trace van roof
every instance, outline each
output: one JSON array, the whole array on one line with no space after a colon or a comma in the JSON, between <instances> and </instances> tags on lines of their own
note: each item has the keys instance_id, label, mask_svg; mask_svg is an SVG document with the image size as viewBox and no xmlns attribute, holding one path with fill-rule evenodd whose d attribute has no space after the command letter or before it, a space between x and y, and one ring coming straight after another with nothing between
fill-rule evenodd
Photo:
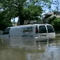
<instances>
[{"instance_id":1,"label":"van roof","mask_svg":"<svg viewBox=\"0 0 60 60\"><path fill-rule=\"evenodd\" d=\"M22 27L26 26L24 27L29 26L41 25L52 25L50 24L27 24L29 25L25 25L15 26L9 28L15 28Z\"/></svg>"},{"instance_id":2,"label":"van roof","mask_svg":"<svg viewBox=\"0 0 60 60\"><path fill-rule=\"evenodd\" d=\"M50 24L28 24L31 25L52 25Z\"/></svg>"}]
</instances>

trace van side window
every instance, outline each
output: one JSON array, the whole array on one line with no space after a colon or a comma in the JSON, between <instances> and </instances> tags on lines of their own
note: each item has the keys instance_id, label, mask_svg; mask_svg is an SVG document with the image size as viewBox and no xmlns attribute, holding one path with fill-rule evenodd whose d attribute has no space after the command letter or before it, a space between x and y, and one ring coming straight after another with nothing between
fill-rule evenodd
<instances>
[{"instance_id":1,"label":"van side window","mask_svg":"<svg viewBox=\"0 0 60 60\"><path fill-rule=\"evenodd\" d=\"M47 33L46 28L45 26L39 26L39 33Z\"/></svg>"},{"instance_id":2,"label":"van side window","mask_svg":"<svg viewBox=\"0 0 60 60\"><path fill-rule=\"evenodd\" d=\"M48 33L54 32L54 30L52 26L48 26L47 24Z\"/></svg>"}]
</instances>

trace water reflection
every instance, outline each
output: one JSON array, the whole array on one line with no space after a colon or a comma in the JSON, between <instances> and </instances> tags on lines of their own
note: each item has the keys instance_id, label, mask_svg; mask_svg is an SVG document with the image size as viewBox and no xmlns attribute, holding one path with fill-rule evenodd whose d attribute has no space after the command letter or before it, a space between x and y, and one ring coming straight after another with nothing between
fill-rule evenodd
<instances>
[{"instance_id":1,"label":"water reflection","mask_svg":"<svg viewBox=\"0 0 60 60\"><path fill-rule=\"evenodd\" d=\"M27 60L59 60L60 58L60 48L59 41L60 41L58 37L56 37L56 39L48 42L48 46L47 47L47 42L37 42L37 50L45 49L44 50L44 52L39 52L41 53L36 52L32 53L28 53L25 55L27 55L26 59L27 57ZM57 41L57 39L58 39L58 40Z\"/></svg>"},{"instance_id":2,"label":"water reflection","mask_svg":"<svg viewBox=\"0 0 60 60\"><path fill-rule=\"evenodd\" d=\"M40 47L37 48L40 49L38 48L43 49L41 48L45 49L45 52L43 52L37 53L39 52L29 53L27 55L27 60L59 60L60 58L60 52L59 54L60 49L58 45L57 47L55 41L50 41L48 47L46 43L47 42L41 42L39 43Z\"/></svg>"},{"instance_id":3,"label":"water reflection","mask_svg":"<svg viewBox=\"0 0 60 60\"><path fill-rule=\"evenodd\" d=\"M56 37L55 39L48 42L49 43L47 47L47 42L44 41L40 42L36 42L36 45L32 47L32 44L31 47L30 45L28 49L24 48L19 48L21 49L17 48L13 48L8 46L9 45L1 44L0 47L0 60L59 60L60 58L60 37ZM30 49L30 50L29 51L29 49Z\"/></svg>"},{"instance_id":4,"label":"water reflection","mask_svg":"<svg viewBox=\"0 0 60 60\"><path fill-rule=\"evenodd\" d=\"M50 46L48 47L47 47L45 52L44 55L45 53L45 58L48 59L55 60L59 60L60 56L59 58L60 53L59 52L59 48L56 46Z\"/></svg>"}]
</instances>

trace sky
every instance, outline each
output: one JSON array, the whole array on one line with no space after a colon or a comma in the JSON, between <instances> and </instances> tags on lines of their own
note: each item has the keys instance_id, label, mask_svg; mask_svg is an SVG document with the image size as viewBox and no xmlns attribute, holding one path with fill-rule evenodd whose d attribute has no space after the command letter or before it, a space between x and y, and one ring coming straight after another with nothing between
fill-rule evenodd
<instances>
[{"instance_id":1,"label":"sky","mask_svg":"<svg viewBox=\"0 0 60 60\"><path fill-rule=\"evenodd\" d=\"M60 1L60 0L53 0L53 2L51 5L51 9L49 9L45 6L44 8L43 6L43 10L46 11L42 13L44 14L50 12L48 11L56 10L57 5L59 8L60 4L59 5ZM15 20L16 23L18 21L18 17L16 17ZM14 19L11 19L12 23ZM29 2L29 0L25 1L28 2ZM60 11L60 7L58 10ZM57 3L57 1L58 1L58 2ZM52 0L51 0L51 1L52 1Z\"/></svg>"},{"instance_id":2,"label":"sky","mask_svg":"<svg viewBox=\"0 0 60 60\"><path fill-rule=\"evenodd\" d=\"M56 6L57 8L58 6L58 11L60 11L60 6L59 8L60 4L60 0L53 0L53 2L51 5L51 10L48 10L46 7L42 9L46 10L44 11L47 12L54 10L53 11L55 10L56 12L57 10ZM52 1L52 0L51 0L51 1Z\"/></svg>"}]
</instances>

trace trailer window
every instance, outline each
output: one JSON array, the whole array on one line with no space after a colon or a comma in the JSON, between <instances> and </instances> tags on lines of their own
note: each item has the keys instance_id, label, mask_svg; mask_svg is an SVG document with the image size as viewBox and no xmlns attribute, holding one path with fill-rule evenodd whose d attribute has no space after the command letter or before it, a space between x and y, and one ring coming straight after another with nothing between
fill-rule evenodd
<instances>
[{"instance_id":1,"label":"trailer window","mask_svg":"<svg viewBox=\"0 0 60 60\"><path fill-rule=\"evenodd\" d=\"M54 30L52 26L47 26L48 32L49 33L54 32Z\"/></svg>"},{"instance_id":2,"label":"trailer window","mask_svg":"<svg viewBox=\"0 0 60 60\"><path fill-rule=\"evenodd\" d=\"M39 33L47 33L46 28L45 26L39 26Z\"/></svg>"}]
</instances>

